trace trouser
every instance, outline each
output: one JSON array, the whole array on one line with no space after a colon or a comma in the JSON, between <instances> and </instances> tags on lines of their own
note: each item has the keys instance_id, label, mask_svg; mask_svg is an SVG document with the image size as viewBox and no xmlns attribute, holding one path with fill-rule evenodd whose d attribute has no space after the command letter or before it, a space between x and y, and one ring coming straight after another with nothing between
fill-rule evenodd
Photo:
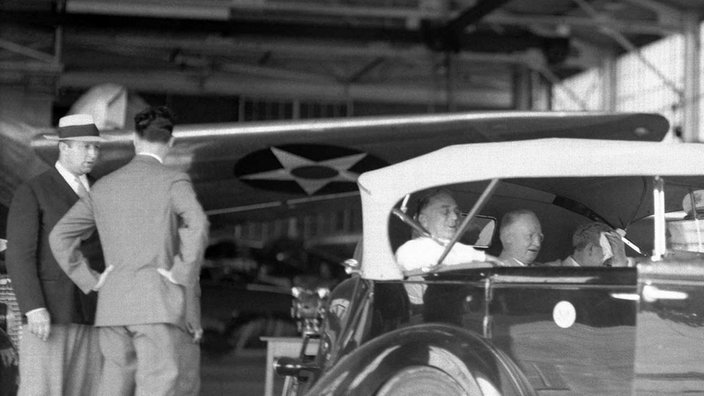
<instances>
[{"instance_id":1,"label":"trouser","mask_svg":"<svg viewBox=\"0 0 704 396\"><path fill-rule=\"evenodd\" d=\"M104 358L104 365L100 383L99 394L115 396L124 395L150 396L173 395L181 394L178 387L184 386L179 383L179 370L191 370L199 365L199 361L192 364L181 360L193 355L182 350L188 334L173 324L144 324L141 325L99 327L100 349ZM183 372L182 376L193 377L193 372Z\"/></svg>"},{"instance_id":2,"label":"trouser","mask_svg":"<svg viewBox=\"0 0 704 396\"><path fill-rule=\"evenodd\" d=\"M96 395L101 371L102 361L98 343L98 334L96 329L89 325L67 324L51 324L50 335L47 341L43 341L33 334L29 332L25 325L20 342L19 355L20 386L18 395L23 396L60 396L64 395L91 396Z\"/></svg>"}]
</instances>

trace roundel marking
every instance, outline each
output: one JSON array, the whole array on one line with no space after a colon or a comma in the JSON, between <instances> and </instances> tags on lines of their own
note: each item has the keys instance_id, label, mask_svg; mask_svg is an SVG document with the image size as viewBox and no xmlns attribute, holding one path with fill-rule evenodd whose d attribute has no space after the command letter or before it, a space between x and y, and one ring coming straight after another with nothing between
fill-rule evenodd
<instances>
[{"instance_id":1,"label":"roundel marking","mask_svg":"<svg viewBox=\"0 0 704 396\"><path fill-rule=\"evenodd\" d=\"M234 170L235 176L252 187L285 193L304 193L308 195L319 195L355 191L357 178L361 173L388 165L385 161L359 150L337 146L317 144L290 144L270 147L252 152L239 160L236 164Z\"/></svg>"}]
</instances>

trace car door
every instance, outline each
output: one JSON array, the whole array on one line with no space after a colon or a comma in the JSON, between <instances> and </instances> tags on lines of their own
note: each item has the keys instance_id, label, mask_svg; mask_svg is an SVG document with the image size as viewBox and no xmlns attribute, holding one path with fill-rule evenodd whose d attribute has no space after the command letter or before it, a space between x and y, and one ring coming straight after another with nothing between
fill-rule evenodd
<instances>
[{"instance_id":1,"label":"car door","mask_svg":"<svg viewBox=\"0 0 704 396\"><path fill-rule=\"evenodd\" d=\"M632 384L635 341L636 301L617 298L621 295L636 295L636 273L634 268L519 268L494 277L491 283L489 329L487 336L491 342L510 356L521 368L538 394L561 395L585 394L614 395L630 394Z\"/></svg>"},{"instance_id":2,"label":"car door","mask_svg":"<svg viewBox=\"0 0 704 396\"><path fill-rule=\"evenodd\" d=\"M685 394L704 394L704 260L698 258L682 260L675 258L658 262L650 262L639 265L638 280L638 288L640 296L637 317L637 332L634 394L641 395Z\"/></svg>"}]
</instances>

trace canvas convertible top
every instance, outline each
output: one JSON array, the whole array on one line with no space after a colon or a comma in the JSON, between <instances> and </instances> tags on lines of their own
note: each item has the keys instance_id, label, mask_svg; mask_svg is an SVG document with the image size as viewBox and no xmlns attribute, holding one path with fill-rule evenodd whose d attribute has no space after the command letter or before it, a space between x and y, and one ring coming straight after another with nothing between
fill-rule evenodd
<instances>
[{"instance_id":1,"label":"canvas convertible top","mask_svg":"<svg viewBox=\"0 0 704 396\"><path fill-rule=\"evenodd\" d=\"M690 176L694 184L704 188L704 145L650 142L570 139L553 138L510 142L484 143L451 146L390 166L362 174L358 181L362 200L364 233L363 240L362 276L372 279L401 279L403 275L395 263L388 236L391 209L407 194L436 186L495 179L521 178L534 180L539 190L564 196L587 205L613 224L621 226L623 209L630 208L629 220L635 220L652 214L652 197L643 194L644 188L642 184L633 187L619 183L616 178L620 176ZM673 210L681 205L682 190L666 198L666 204ZM567 185L557 178L583 177L584 185ZM613 178L613 183L597 182L595 178ZM627 199L631 196L639 200Z\"/></svg>"}]
</instances>

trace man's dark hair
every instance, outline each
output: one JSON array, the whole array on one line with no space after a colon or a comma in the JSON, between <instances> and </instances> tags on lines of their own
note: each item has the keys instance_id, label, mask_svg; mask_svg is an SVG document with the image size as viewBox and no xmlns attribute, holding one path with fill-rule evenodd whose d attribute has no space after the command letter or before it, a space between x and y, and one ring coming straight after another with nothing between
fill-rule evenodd
<instances>
[{"instance_id":1,"label":"man's dark hair","mask_svg":"<svg viewBox=\"0 0 704 396\"><path fill-rule=\"evenodd\" d=\"M140 138L150 142L168 143L172 136L174 120L174 116L170 109L164 106L152 107L146 109L135 115L135 129Z\"/></svg>"},{"instance_id":2,"label":"man's dark hair","mask_svg":"<svg viewBox=\"0 0 704 396\"><path fill-rule=\"evenodd\" d=\"M419 215L423 212L424 209L430 205L435 198L442 195L446 195L453 198L453 194L447 189L443 188L434 188L424 193L418 200L417 204L416 209L413 213L413 218L417 220Z\"/></svg>"},{"instance_id":3,"label":"man's dark hair","mask_svg":"<svg viewBox=\"0 0 704 396\"><path fill-rule=\"evenodd\" d=\"M582 250L587 247L590 243L598 247L599 245L601 233L606 232L611 232L612 228L602 223L595 222L591 223L588 223L581 226L574 232L572 242L575 251Z\"/></svg>"}]
</instances>

